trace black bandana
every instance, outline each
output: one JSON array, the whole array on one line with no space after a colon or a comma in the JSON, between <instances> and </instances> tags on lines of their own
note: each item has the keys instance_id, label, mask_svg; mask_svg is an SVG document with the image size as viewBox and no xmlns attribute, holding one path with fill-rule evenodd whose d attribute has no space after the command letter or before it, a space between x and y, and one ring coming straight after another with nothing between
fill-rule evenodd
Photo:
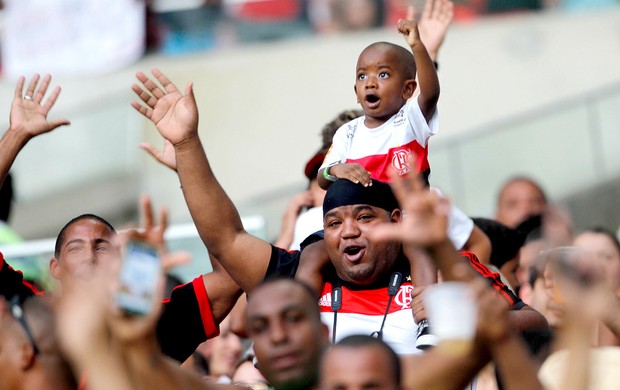
<instances>
[{"instance_id":1,"label":"black bandana","mask_svg":"<svg viewBox=\"0 0 620 390\"><path fill-rule=\"evenodd\" d=\"M399 208L398 202L394 196L390 187L388 184L375 180L372 181L372 186L365 187L361 184L357 184L345 179L337 179L329 188L325 196L323 204L323 216L332 209L343 206L363 204L378 207L386 210L390 212Z\"/></svg>"}]
</instances>

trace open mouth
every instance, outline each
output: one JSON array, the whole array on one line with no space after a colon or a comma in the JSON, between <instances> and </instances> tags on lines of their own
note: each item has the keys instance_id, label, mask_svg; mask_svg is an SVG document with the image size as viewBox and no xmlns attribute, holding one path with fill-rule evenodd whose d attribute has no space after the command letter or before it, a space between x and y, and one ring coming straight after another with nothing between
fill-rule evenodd
<instances>
[{"instance_id":1,"label":"open mouth","mask_svg":"<svg viewBox=\"0 0 620 390\"><path fill-rule=\"evenodd\" d=\"M356 262L358 261L362 258L364 251L365 248L360 246L350 246L345 248L343 252L344 252L346 259L352 262Z\"/></svg>"},{"instance_id":2,"label":"open mouth","mask_svg":"<svg viewBox=\"0 0 620 390\"><path fill-rule=\"evenodd\" d=\"M367 94L369 95L366 95L365 99L368 104L369 107L371 108L375 108L379 105L380 99L377 95L371 94Z\"/></svg>"}]
</instances>

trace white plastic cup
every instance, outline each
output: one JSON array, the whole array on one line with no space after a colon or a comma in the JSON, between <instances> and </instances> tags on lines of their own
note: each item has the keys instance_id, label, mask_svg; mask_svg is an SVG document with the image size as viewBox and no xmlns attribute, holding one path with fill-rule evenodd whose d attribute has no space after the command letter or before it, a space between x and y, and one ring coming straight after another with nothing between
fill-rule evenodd
<instances>
[{"instance_id":1,"label":"white plastic cup","mask_svg":"<svg viewBox=\"0 0 620 390\"><path fill-rule=\"evenodd\" d=\"M472 346L476 331L478 308L477 303L468 284L461 282L443 282L429 287L424 291L423 300L430 324L432 333L437 337L438 341L436 348L451 354L460 354L468 352Z\"/></svg>"}]
</instances>

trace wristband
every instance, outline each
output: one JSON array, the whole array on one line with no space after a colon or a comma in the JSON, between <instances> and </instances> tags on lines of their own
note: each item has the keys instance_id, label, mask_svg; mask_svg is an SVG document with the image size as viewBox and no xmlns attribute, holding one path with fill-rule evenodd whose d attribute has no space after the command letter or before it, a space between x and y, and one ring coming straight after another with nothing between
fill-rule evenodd
<instances>
[{"instance_id":1,"label":"wristband","mask_svg":"<svg viewBox=\"0 0 620 390\"><path fill-rule=\"evenodd\" d=\"M325 179L329 181L334 182L337 180L337 177L329 174L329 172L328 172L331 167L337 164L339 164L339 162L334 162L325 167L323 171L323 175Z\"/></svg>"}]
</instances>

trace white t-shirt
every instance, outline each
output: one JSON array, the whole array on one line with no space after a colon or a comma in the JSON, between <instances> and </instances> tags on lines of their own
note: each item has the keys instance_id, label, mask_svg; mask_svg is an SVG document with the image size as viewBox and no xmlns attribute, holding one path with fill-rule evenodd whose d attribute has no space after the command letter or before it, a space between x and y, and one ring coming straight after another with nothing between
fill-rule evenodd
<instances>
[{"instance_id":1,"label":"white t-shirt","mask_svg":"<svg viewBox=\"0 0 620 390\"><path fill-rule=\"evenodd\" d=\"M390 171L394 168L401 176L413 169L417 172L423 172L430 169L428 161L428 139L438 131L439 124L437 109L428 123L424 117L416 99L410 99L399 111L382 125L376 128L369 128L364 124L365 116L357 118L340 127L334 135L331 147L326 156L321 169L333 163L358 163L371 173L373 179L385 182L390 182Z\"/></svg>"}]
</instances>

